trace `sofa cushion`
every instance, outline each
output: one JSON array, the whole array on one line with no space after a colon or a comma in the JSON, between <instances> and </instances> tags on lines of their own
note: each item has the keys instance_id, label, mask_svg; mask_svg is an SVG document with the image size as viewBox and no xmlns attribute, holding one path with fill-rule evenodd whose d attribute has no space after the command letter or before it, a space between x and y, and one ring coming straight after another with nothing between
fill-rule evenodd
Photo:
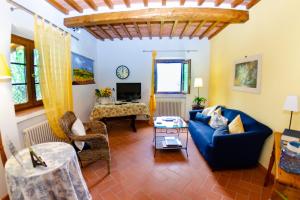
<instances>
[{"instance_id":1,"label":"sofa cushion","mask_svg":"<svg viewBox=\"0 0 300 200\"><path fill-rule=\"evenodd\" d=\"M199 112L198 112L195 117L195 120L202 122L205 124L208 124L209 120L210 122L211 116L208 116L203 114Z\"/></svg>"},{"instance_id":2,"label":"sofa cushion","mask_svg":"<svg viewBox=\"0 0 300 200\"><path fill-rule=\"evenodd\" d=\"M244 130L244 129L242 121L240 115L237 115L233 121L228 125L229 128L229 132L232 134L237 134L246 132Z\"/></svg>"},{"instance_id":3,"label":"sofa cushion","mask_svg":"<svg viewBox=\"0 0 300 200\"><path fill-rule=\"evenodd\" d=\"M216 129L223 126L227 125L228 120L220 114L219 115L216 111L213 116L212 116L210 121L209 124L212 128Z\"/></svg>"},{"instance_id":4,"label":"sofa cushion","mask_svg":"<svg viewBox=\"0 0 300 200\"><path fill-rule=\"evenodd\" d=\"M86 135L86 132L84 126L82 122L78 117L75 122L73 124L71 128L73 134L78 136L82 136ZM84 144L84 142L76 141L75 144L76 146L80 151L83 150L85 142Z\"/></svg>"},{"instance_id":5,"label":"sofa cushion","mask_svg":"<svg viewBox=\"0 0 300 200\"><path fill-rule=\"evenodd\" d=\"M224 135L229 134L229 129L227 125L226 126L222 126L215 130L213 134L212 143L214 143L214 140L215 136Z\"/></svg>"},{"instance_id":6,"label":"sofa cushion","mask_svg":"<svg viewBox=\"0 0 300 200\"><path fill-rule=\"evenodd\" d=\"M204 109L202 112L202 114L209 116L212 116L213 112L216 110L218 106L216 105L217 106L212 106Z\"/></svg>"},{"instance_id":7,"label":"sofa cushion","mask_svg":"<svg viewBox=\"0 0 300 200\"><path fill-rule=\"evenodd\" d=\"M230 122L233 121L237 115L240 115L241 121L243 122L243 126L245 131L246 132L254 130L257 130L256 125L257 127L258 122L254 119L245 113L241 111L232 109L229 109L222 107L222 115L228 119L228 123L232 123Z\"/></svg>"}]
</instances>

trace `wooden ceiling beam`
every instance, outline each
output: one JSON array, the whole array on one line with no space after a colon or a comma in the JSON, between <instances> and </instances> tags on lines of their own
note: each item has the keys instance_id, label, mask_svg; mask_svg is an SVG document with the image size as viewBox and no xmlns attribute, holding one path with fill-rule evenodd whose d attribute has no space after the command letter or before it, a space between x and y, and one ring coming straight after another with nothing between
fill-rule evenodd
<instances>
[{"instance_id":1,"label":"wooden ceiling beam","mask_svg":"<svg viewBox=\"0 0 300 200\"><path fill-rule=\"evenodd\" d=\"M134 26L140 40L141 38L142 40L142 36L138 25L135 21L134 23Z\"/></svg>"},{"instance_id":2,"label":"wooden ceiling beam","mask_svg":"<svg viewBox=\"0 0 300 200\"><path fill-rule=\"evenodd\" d=\"M94 1L95 0L84 0L87 5L91 8L96 11L98 10L98 8Z\"/></svg>"},{"instance_id":3,"label":"wooden ceiling beam","mask_svg":"<svg viewBox=\"0 0 300 200\"><path fill-rule=\"evenodd\" d=\"M104 0L105 5L109 8L112 9L113 9L114 5L113 7L113 4L111 0Z\"/></svg>"},{"instance_id":4,"label":"wooden ceiling beam","mask_svg":"<svg viewBox=\"0 0 300 200\"><path fill-rule=\"evenodd\" d=\"M184 28L181 33L179 38L182 39L184 35L188 29L191 24L191 21L187 22Z\"/></svg>"},{"instance_id":5,"label":"wooden ceiling beam","mask_svg":"<svg viewBox=\"0 0 300 200\"><path fill-rule=\"evenodd\" d=\"M113 37L104 30L103 31L102 27L98 26L96 26L97 31L98 31L103 35L105 36L103 37L110 39L112 42L113 38Z\"/></svg>"},{"instance_id":6,"label":"wooden ceiling beam","mask_svg":"<svg viewBox=\"0 0 300 200\"><path fill-rule=\"evenodd\" d=\"M149 22L147 22L148 31L149 35L149 38L152 39L152 34L151 23Z\"/></svg>"},{"instance_id":7,"label":"wooden ceiling beam","mask_svg":"<svg viewBox=\"0 0 300 200\"><path fill-rule=\"evenodd\" d=\"M177 27L178 21L176 21L178 20L174 21L171 32L170 33L170 38L171 40L174 35L174 33Z\"/></svg>"},{"instance_id":8,"label":"wooden ceiling beam","mask_svg":"<svg viewBox=\"0 0 300 200\"><path fill-rule=\"evenodd\" d=\"M126 5L127 8L130 8L130 0L123 0L125 5Z\"/></svg>"},{"instance_id":9,"label":"wooden ceiling beam","mask_svg":"<svg viewBox=\"0 0 300 200\"><path fill-rule=\"evenodd\" d=\"M222 26L208 37L208 39L212 39L213 37L219 33L229 25L229 23L224 23L226 24L222 24L224 25Z\"/></svg>"},{"instance_id":10,"label":"wooden ceiling beam","mask_svg":"<svg viewBox=\"0 0 300 200\"><path fill-rule=\"evenodd\" d=\"M199 39L203 39L206 35L207 34L219 24L219 22L217 21L213 23L199 36Z\"/></svg>"},{"instance_id":11,"label":"wooden ceiling beam","mask_svg":"<svg viewBox=\"0 0 300 200\"><path fill-rule=\"evenodd\" d=\"M241 23L245 22L249 19L249 15L248 11L242 10L227 9L215 8L190 8L183 7L179 8L152 8L119 12L101 13L94 14L90 15L71 17L64 19L64 25L68 27L78 27L100 25L110 24L131 23L145 22L170 21L189 21L191 18L195 21L219 21L223 23Z\"/></svg>"},{"instance_id":12,"label":"wooden ceiling beam","mask_svg":"<svg viewBox=\"0 0 300 200\"><path fill-rule=\"evenodd\" d=\"M166 0L162 0L162 6L166 6Z\"/></svg>"},{"instance_id":13,"label":"wooden ceiling beam","mask_svg":"<svg viewBox=\"0 0 300 200\"><path fill-rule=\"evenodd\" d=\"M127 28L126 25L122 24L121 25L121 26L123 30L127 35L130 40L132 40L133 37L132 37Z\"/></svg>"},{"instance_id":14,"label":"wooden ceiling beam","mask_svg":"<svg viewBox=\"0 0 300 200\"><path fill-rule=\"evenodd\" d=\"M116 30L114 26L110 24L107 25L114 34L115 35L121 40L123 40L123 38L120 33Z\"/></svg>"},{"instance_id":15,"label":"wooden ceiling beam","mask_svg":"<svg viewBox=\"0 0 300 200\"><path fill-rule=\"evenodd\" d=\"M95 32L89 27L85 27L84 29L96 38L100 40L104 41L104 38L99 35Z\"/></svg>"},{"instance_id":16,"label":"wooden ceiling beam","mask_svg":"<svg viewBox=\"0 0 300 200\"><path fill-rule=\"evenodd\" d=\"M160 25L160 29L159 38L162 39L163 30L164 22L165 21L161 21Z\"/></svg>"},{"instance_id":17,"label":"wooden ceiling beam","mask_svg":"<svg viewBox=\"0 0 300 200\"><path fill-rule=\"evenodd\" d=\"M148 0L143 0L144 6L144 7L148 7Z\"/></svg>"},{"instance_id":18,"label":"wooden ceiling beam","mask_svg":"<svg viewBox=\"0 0 300 200\"><path fill-rule=\"evenodd\" d=\"M54 7L63 13L67 15L69 14L69 10L67 9L55 0L47 0L48 4L49 3Z\"/></svg>"},{"instance_id":19,"label":"wooden ceiling beam","mask_svg":"<svg viewBox=\"0 0 300 200\"><path fill-rule=\"evenodd\" d=\"M183 6L184 6L185 2L185 0L180 0L180 5Z\"/></svg>"},{"instance_id":20,"label":"wooden ceiling beam","mask_svg":"<svg viewBox=\"0 0 300 200\"><path fill-rule=\"evenodd\" d=\"M220 6L224 1L225 0L215 0L215 6Z\"/></svg>"},{"instance_id":21,"label":"wooden ceiling beam","mask_svg":"<svg viewBox=\"0 0 300 200\"><path fill-rule=\"evenodd\" d=\"M234 8L238 6L243 3L244 0L233 0L231 4L231 7Z\"/></svg>"},{"instance_id":22,"label":"wooden ceiling beam","mask_svg":"<svg viewBox=\"0 0 300 200\"><path fill-rule=\"evenodd\" d=\"M206 1L204 0L198 0L197 2L198 6L200 6Z\"/></svg>"},{"instance_id":23,"label":"wooden ceiling beam","mask_svg":"<svg viewBox=\"0 0 300 200\"><path fill-rule=\"evenodd\" d=\"M83 12L83 8L77 4L74 0L64 0L67 4L73 8L80 13L82 13Z\"/></svg>"},{"instance_id":24,"label":"wooden ceiling beam","mask_svg":"<svg viewBox=\"0 0 300 200\"><path fill-rule=\"evenodd\" d=\"M247 9L250 9L251 8L261 0L251 0L246 6Z\"/></svg>"},{"instance_id":25,"label":"wooden ceiling beam","mask_svg":"<svg viewBox=\"0 0 300 200\"><path fill-rule=\"evenodd\" d=\"M206 21L201 21L198 25L194 30L190 36L189 37L191 40L199 31L206 23Z\"/></svg>"}]
</instances>

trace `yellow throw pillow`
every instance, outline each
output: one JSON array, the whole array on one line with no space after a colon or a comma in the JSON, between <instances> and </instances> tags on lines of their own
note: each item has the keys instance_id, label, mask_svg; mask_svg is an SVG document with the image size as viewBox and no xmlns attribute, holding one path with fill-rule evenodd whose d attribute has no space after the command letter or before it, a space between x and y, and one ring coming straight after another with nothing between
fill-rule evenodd
<instances>
[{"instance_id":1,"label":"yellow throw pillow","mask_svg":"<svg viewBox=\"0 0 300 200\"><path fill-rule=\"evenodd\" d=\"M232 122L228 125L229 131L230 134L234 134L243 133L245 132L244 129L242 121L240 115L237 115Z\"/></svg>"}]
</instances>

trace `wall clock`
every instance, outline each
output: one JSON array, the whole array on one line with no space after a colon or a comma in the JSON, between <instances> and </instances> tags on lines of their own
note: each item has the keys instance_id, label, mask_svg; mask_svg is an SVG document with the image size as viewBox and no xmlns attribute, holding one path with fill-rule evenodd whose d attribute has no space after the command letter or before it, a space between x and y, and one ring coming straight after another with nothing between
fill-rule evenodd
<instances>
[{"instance_id":1,"label":"wall clock","mask_svg":"<svg viewBox=\"0 0 300 200\"><path fill-rule=\"evenodd\" d=\"M124 79L128 78L128 77L130 73L130 71L128 67L124 65L121 65L117 67L116 72L116 76L120 79Z\"/></svg>"}]
</instances>

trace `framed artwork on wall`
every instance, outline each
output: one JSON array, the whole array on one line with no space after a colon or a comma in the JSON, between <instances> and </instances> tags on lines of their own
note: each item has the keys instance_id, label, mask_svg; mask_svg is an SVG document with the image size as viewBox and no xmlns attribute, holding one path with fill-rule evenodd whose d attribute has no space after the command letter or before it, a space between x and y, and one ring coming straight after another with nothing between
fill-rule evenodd
<instances>
[{"instance_id":1,"label":"framed artwork on wall","mask_svg":"<svg viewBox=\"0 0 300 200\"><path fill-rule=\"evenodd\" d=\"M72 52L72 56L71 54L72 60L72 67L73 79L72 81L73 85L80 85L91 84L95 84L94 77L94 70L93 72L94 65L94 61L91 59L81 55Z\"/></svg>"},{"instance_id":2,"label":"framed artwork on wall","mask_svg":"<svg viewBox=\"0 0 300 200\"><path fill-rule=\"evenodd\" d=\"M260 55L254 55L256 56L252 56L246 57L235 62L234 66L233 85L233 89L236 90L245 92L260 93L261 81L261 74L262 56Z\"/></svg>"}]
</instances>

